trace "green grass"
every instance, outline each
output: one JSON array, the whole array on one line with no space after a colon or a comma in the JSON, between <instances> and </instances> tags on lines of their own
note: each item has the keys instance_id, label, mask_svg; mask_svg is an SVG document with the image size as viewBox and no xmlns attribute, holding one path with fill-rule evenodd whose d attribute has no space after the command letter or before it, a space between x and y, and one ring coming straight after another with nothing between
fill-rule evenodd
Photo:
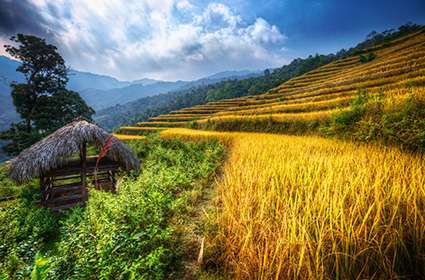
<instances>
[{"instance_id":1,"label":"green grass","mask_svg":"<svg viewBox=\"0 0 425 280\"><path fill-rule=\"evenodd\" d=\"M353 102L350 110L335 114L327 125L321 128L321 132L326 136L332 136L362 142L375 142L379 141L389 145L396 145L406 150L415 151L425 151L425 97L421 94L414 94L413 89L403 101L397 104L393 104L388 108L385 104L385 97L379 94L372 97L360 93Z\"/></svg>"},{"instance_id":2,"label":"green grass","mask_svg":"<svg viewBox=\"0 0 425 280\"><path fill-rule=\"evenodd\" d=\"M55 279L159 279L176 277L181 271L183 256L187 251L182 240L182 234L178 232L181 223L187 223L186 218L199 202L192 193L197 185L207 185L220 163L223 152L222 146L216 141L201 143L182 142L177 140L164 140L153 138L146 142L129 142L141 159L142 167L140 174L130 174L123 178L117 195L90 189L89 205L84 209L76 208L66 214L57 214L48 209L36 207L33 202L39 195L35 187L25 187L19 200L4 203L0 211L0 278L13 279L41 278Z\"/></svg>"},{"instance_id":3,"label":"green grass","mask_svg":"<svg viewBox=\"0 0 425 280\"><path fill-rule=\"evenodd\" d=\"M15 196L19 193L19 188L13 184L13 183L7 176L4 166L0 166L0 200L2 200L8 197Z\"/></svg>"},{"instance_id":4,"label":"green grass","mask_svg":"<svg viewBox=\"0 0 425 280\"><path fill-rule=\"evenodd\" d=\"M348 108L342 107L329 118L313 120L300 120L277 121L273 119L271 114L269 119L246 118L223 120L210 119L203 123L194 123L190 128L221 131L237 131L258 132L277 133L299 135L317 135L361 142L379 142L389 145L395 145L409 151L425 151L425 90L424 86L412 87L409 82L407 87L372 93L362 90L358 90L357 95L351 102Z\"/></svg>"}]
</instances>

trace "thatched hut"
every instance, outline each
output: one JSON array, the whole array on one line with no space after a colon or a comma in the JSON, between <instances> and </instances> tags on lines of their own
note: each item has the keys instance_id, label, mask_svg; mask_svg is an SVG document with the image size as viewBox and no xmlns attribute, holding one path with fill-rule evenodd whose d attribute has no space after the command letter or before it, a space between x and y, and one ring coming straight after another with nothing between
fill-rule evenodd
<instances>
[{"instance_id":1,"label":"thatched hut","mask_svg":"<svg viewBox=\"0 0 425 280\"><path fill-rule=\"evenodd\" d=\"M59 129L50 135L23 151L15 158L10 161L9 177L19 184L23 184L34 178L40 178L40 183L42 195L41 204L57 209L69 208L77 204L83 205L87 199L87 182L90 178L95 186L115 192L116 186L115 173L120 169L128 171L139 169L140 163L137 157L129 147L99 127L92 123L84 121L75 121ZM96 149L101 150L105 153L105 158L100 158L96 156L87 157L87 145L93 145Z\"/></svg>"}]
</instances>

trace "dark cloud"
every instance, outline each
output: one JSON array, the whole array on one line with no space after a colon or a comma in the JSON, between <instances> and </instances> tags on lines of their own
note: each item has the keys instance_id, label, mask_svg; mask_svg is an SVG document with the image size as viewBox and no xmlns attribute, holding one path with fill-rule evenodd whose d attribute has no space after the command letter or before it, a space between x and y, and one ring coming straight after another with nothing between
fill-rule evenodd
<instances>
[{"instance_id":1,"label":"dark cloud","mask_svg":"<svg viewBox=\"0 0 425 280\"><path fill-rule=\"evenodd\" d=\"M0 36L5 37L9 37L17 33L21 33L37 35L45 38L49 38L49 33L46 27L46 22L40 14L35 5L26 0L0 0Z\"/></svg>"},{"instance_id":2,"label":"dark cloud","mask_svg":"<svg viewBox=\"0 0 425 280\"><path fill-rule=\"evenodd\" d=\"M191 43L186 45L182 47L181 52L182 55L184 56L188 56L196 54L200 54L202 52L202 48L203 48L202 44L198 42L191 42Z\"/></svg>"}]
</instances>

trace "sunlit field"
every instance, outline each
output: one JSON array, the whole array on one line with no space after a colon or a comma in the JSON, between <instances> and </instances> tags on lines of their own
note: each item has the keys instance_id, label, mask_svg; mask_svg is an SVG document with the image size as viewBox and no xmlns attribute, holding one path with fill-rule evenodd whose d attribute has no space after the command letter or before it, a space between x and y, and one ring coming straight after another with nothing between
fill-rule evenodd
<instances>
[{"instance_id":1,"label":"sunlit field","mask_svg":"<svg viewBox=\"0 0 425 280\"><path fill-rule=\"evenodd\" d=\"M200 141L218 137L227 147L227 155L222 174L217 178L215 212L207 215L207 223L217 230L207 233L204 268L224 268L224 275L238 279L370 279L416 278L424 275L425 250L425 168L423 155L425 126L425 54L424 33L421 31L364 51L377 56L366 64L356 55L341 59L294 78L262 94L217 101L160 115L133 127L121 127L121 133L137 135L140 131L158 131L162 137ZM285 134L261 134L260 131ZM195 130L184 127L209 130Z\"/></svg>"},{"instance_id":2,"label":"sunlit field","mask_svg":"<svg viewBox=\"0 0 425 280\"><path fill-rule=\"evenodd\" d=\"M133 135L117 134L112 134L120 140L126 141L127 140L138 140L147 138L145 136L137 135Z\"/></svg>"},{"instance_id":3,"label":"sunlit field","mask_svg":"<svg viewBox=\"0 0 425 280\"><path fill-rule=\"evenodd\" d=\"M162 1L66 1L40 0L16 1L0 0L0 62L0 279L180 279L185 280L388 279L425 279L425 0L391 1L327 1L326 5L301 1L205 1L182 0Z\"/></svg>"},{"instance_id":4,"label":"sunlit field","mask_svg":"<svg viewBox=\"0 0 425 280\"><path fill-rule=\"evenodd\" d=\"M186 139L199 140L217 137L228 146L228 153L222 177L217 180L218 211L214 222L219 229L208 238L208 246L211 250L211 260L223 266L232 277L240 279L284 279L299 278L322 279L365 279L414 278L424 274L425 252L425 178L424 156L417 154L406 154L395 148L361 145L319 138L249 133L226 133L197 131L185 129L163 130L162 137L181 137Z\"/></svg>"},{"instance_id":5,"label":"sunlit field","mask_svg":"<svg viewBox=\"0 0 425 280\"><path fill-rule=\"evenodd\" d=\"M395 95L399 95L401 90L404 94L411 94L404 90L411 87L416 93L423 90L425 82L425 46L424 42L425 34L421 31L364 51L364 53L372 52L376 53L376 59L367 63L361 63L357 55L338 60L318 68L303 75L294 78L263 94L222 100L179 110L151 118L151 126L148 121L137 125L144 127L150 126L161 127L197 127L214 130L280 132L285 131L273 131L278 125L287 126L304 133L306 129L298 129L299 124L305 125L306 122L322 122L331 119L333 114L350 107L351 101L355 99L359 90L363 90L371 97L379 94L386 98L391 98ZM136 134L140 132L136 128L132 129L127 127L125 134ZM271 128L263 123L268 120L273 120L275 128Z\"/></svg>"}]
</instances>

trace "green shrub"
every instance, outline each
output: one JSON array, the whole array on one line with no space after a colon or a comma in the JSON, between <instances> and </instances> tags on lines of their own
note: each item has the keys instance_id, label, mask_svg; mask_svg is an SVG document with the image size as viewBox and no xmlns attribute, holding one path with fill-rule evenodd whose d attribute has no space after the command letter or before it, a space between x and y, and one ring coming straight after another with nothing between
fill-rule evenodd
<instances>
[{"instance_id":1,"label":"green shrub","mask_svg":"<svg viewBox=\"0 0 425 280\"><path fill-rule=\"evenodd\" d=\"M35 257L38 252L47 250L48 244L55 241L58 234L58 229L59 225L56 215L47 209L35 207L29 198L25 197L23 199L11 203L6 207L0 209L0 274L8 275L12 279L29 277Z\"/></svg>"},{"instance_id":2,"label":"green shrub","mask_svg":"<svg viewBox=\"0 0 425 280\"><path fill-rule=\"evenodd\" d=\"M21 188L17 186L8 178L5 165L0 165L0 200L5 199L3 198L11 197L19 195L20 191Z\"/></svg>"},{"instance_id":3,"label":"green shrub","mask_svg":"<svg viewBox=\"0 0 425 280\"><path fill-rule=\"evenodd\" d=\"M371 61L375 59L376 57L376 56L372 51L371 53L365 54L361 54L359 57L360 62L362 63L366 63Z\"/></svg>"},{"instance_id":4,"label":"green shrub","mask_svg":"<svg viewBox=\"0 0 425 280\"><path fill-rule=\"evenodd\" d=\"M32 189L20 199L0 209L0 274L13 279L33 277L37 279L161 279L174 276L181 266L181 256L185 251L179 236L176 232L175 220L179 221L189 206L188 195L196 182L202 182L211 176L218 166L223 152L222 146L216 141L197 143L152 138L147 141L135 141L130 144L142 160L142 169L140 174L129 174L122 179L117 195L92 189L87 207L82 209L78 207L65 214L55 214L51 210L35 207L32 203L39 191Z\"/></svg>"},{"instance_id":5,"label":"green shrub","mask_svg":"<svg viewBox=\"0 0 425 280\"><path fill-rule=\"evenodd\" d=\"M400 145L404 148L411 150L418 150L425 151L425 100L413 95L412 95L399 107L397 107L393 110L382 115L381 121L382 125L382 138L387 142Z\"/></svg>"},{"instance_id":6,"label":"green shrub","mask_svg":"<svg viewBox=\"0 0 425 280\"><path fill-rule=\"evenodd\" d=\"M346 111L343 107L340 112L333 114L329 123L321 127L321 132L329 136L344 135L348 134L350 130L352 130L355 123L359 121L366 112L365 105L368 101L368 97L365 90L358 90L356 98L351 101L350 108Z\"/></svg>"},{"instance_id":7,"label":"green shrub","mask_svg":"<svg viewBox=\"0 0 425 280\"><path fill-rule=\"evenodd\" d=\"M188 128L192 129L196 129L198 126L196 122L194 121L190 121L187 126Z\"/></svg>"},{"instance_id":8,"label":"green shrub","mask_svg":"<svg viewBox=\"0 0 425 280\"><path fill-rule=\"evenodd\" d=\"M365 142L374 141L378 141L392 145L396 145L408 150L415 151L425 151L425 98L412 95L400 104L386 109L383 102L384 97L381 93L368 98L365 93L359 91L357 98L353 101L349 110L340 112L334 115L329 123L321 128L321 132L326 135L352 139L352 140Z\"/></svg>"}]
</instances>

